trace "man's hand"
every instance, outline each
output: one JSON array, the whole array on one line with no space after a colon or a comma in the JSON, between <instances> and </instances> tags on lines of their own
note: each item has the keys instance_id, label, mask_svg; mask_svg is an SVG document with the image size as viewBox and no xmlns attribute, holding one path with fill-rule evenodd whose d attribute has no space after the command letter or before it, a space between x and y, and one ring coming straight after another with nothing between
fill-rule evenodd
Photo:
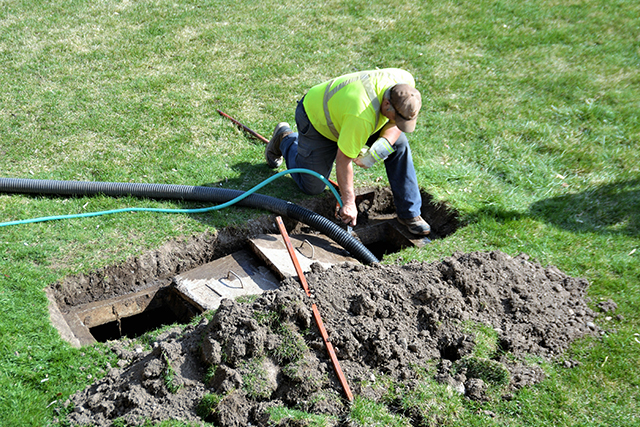
<instances>
[{"instance_id":1,"label":"man's hand","mask_svg":"<svg viewBox=\"0 0 640 427\"><path fill-rule=\"evenodd\" d=\"M345 204L339 210L338 214L343 223L352 227L356 225L357 218L358 212L357 208L355 204Z\"/></svg>"}]
</instances>

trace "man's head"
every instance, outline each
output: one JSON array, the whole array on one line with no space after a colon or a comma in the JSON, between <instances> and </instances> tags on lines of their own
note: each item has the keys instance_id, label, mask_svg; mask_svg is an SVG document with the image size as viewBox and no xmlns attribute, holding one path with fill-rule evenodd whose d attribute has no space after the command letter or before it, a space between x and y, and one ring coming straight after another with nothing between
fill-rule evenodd
<instances>
[{"instance_id":1,"label":"man's head","mask_svg":"<svg viewBox=\"0 0 640 427\"><path fill-rule=\"evenodd\" d=\"M395 111L395 123L399 130L407 133L413 132L415 128L418 114L421 107L421 95L418 90L407 84L400 83L395 85L388 90L388 98L390 105Z\"/></svg>"}]
</instances>

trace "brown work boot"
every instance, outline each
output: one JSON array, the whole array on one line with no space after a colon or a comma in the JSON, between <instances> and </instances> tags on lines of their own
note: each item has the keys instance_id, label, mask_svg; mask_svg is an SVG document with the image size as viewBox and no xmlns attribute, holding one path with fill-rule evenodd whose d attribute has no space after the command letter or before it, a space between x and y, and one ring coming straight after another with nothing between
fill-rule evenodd
<instances>
[{"instance_id":1,"label":"brown work boot","mask_svg":"<svg viewBox=\"0 0 640 427\"><path fill-rule=\"evenodd\" d=\"M268 143L265 150L265 156L267 163L270 168L277 168L282 164L283 160L282 154L280 148L280 144L284 137L292 133L292 131L289 124L285 122L280 122L275 128L272 137Z\"/></svg>"},{"instance_id":2,"label":"brown work boot","mask_svg":"<svg viewBox=\"0 0 640 427\"><path fill-rule=\"evenodd\" d=\"M398 217L397 220L402 224L406 226L409 232L415 235L419 235L424 236L428 235L430 232L430 225L420 216L415 217L407 219Z\"/></svg>"}]
</instances>

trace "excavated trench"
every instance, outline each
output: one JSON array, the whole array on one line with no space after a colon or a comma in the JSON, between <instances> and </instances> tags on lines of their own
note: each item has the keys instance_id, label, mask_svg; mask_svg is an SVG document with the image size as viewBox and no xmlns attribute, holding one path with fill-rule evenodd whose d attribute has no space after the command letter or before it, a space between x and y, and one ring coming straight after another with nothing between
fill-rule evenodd
<instances>
[{"instance_id":1,"label":"excavated trench","mask_svg":"<svg viewBox=\"0 0 640 427\"><path fill-rule=\"evenodd\" d=\"M208 309L215 309L223 298L259 293L277 288L280 281L294 274L291 262L279 238L273 215L268 215L249 221L245 226L224 228L215 233L189 237L185 242L170 242L157 250L90 273L67 277L45 289L50 301L50 312L53 323L64 339L77 346L127 337L132 338L165 325L176 323L187 323L196 315ZM388 188L361 189L357 197L359 222L352 232L378 259L407 247L427 245L431 239L443 238L454 232L459 226L457 215L443 204L433 203L430 196L424 193L422 215L431 225L433 230L429 238L415 238L396 221L392 195ZM283 218L299 254L306 263L306 271L315 261L325 267L346 261L357 262L342 248L303 223ZM333 196L305 200L301 205L328 218L334 218L336 206Z\"/></svg>"}]
</instances>

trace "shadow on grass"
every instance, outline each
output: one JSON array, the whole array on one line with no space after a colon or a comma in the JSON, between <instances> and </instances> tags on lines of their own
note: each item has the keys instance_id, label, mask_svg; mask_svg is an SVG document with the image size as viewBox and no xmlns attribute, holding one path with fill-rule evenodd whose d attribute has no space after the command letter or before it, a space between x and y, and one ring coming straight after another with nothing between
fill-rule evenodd
<instances>
[{"instance_id":1,"label":"shadow on grass","mask_svg":"<svg viewBox=\"0 0 640 427\"><path fill-rule=\"evenodd\" d=\"M640 178L632 179L604 185L585 191L541 200L532 204L526 212L507 211L494 207L483 208L479 213L480 216L486 215L502 222L528 218L548 223L562 229L578 233L582 232L632 236L640 236Z\"/></svg>"},{"instance_id":2,"label":"shadow on grass","mask_svg":"<svg viewBox=\"0 0 640 427\"><path fill-rule=\"evenodd\" d=\"M640 178L639 178L604 185L600 187L582 192L538 201L530 206L527 216L538 219L570 231L633 236L640 236Z\"/></svg>"}]
</instances>

